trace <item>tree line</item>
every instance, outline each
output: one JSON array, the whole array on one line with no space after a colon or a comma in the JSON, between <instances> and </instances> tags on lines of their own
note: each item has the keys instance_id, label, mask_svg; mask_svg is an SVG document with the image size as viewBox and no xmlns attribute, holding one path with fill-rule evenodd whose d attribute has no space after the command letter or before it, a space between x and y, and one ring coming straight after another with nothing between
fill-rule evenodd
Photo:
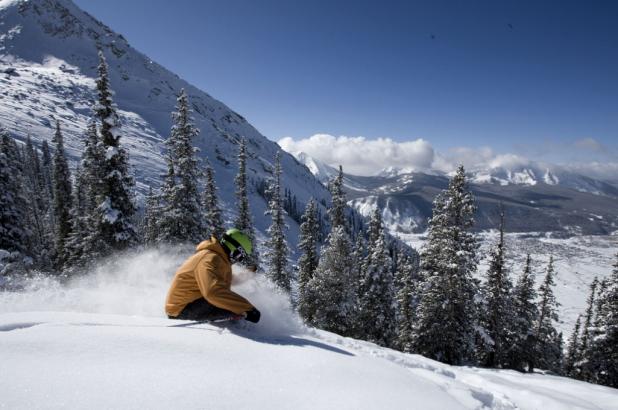
<instances>
[{"instance_id":1,"label":"tree line","mask_svg":"<svg viewBox=\"0 0 618 410\"><path fill-rule=\"evenodd\" d=\"M475 275L479 261L479 244L473 232L475 203L467 184L465 170L461 165L449 183L448 188L435 198L426 241L419 255L402 248L394 253L385 243L386 236L379 209L374 212L367 230L352 240L343 217L346 201L342 186L342 171L330 184L332 203L329 212L331 231L321 249L316 238L316 203L310 200L304 213L299 246L301 254L298 264L298 311L305 321L314 326L343 335L367 340L406 352L415 353L453 365L470 365L531 372L538 369L616 387L618 382L618 257L611 277L601 283L594 281L584 319L584 330L580 332L580 319L564 355L563 335L556 329L559 306L554 295L555 275L554 260L550 255L541 283L536 287L530 254L514 281L507 265L505 250L505 214L501 207L498 241L490 249L488 269L482 281Z\"/></svg>"}]
</instances>

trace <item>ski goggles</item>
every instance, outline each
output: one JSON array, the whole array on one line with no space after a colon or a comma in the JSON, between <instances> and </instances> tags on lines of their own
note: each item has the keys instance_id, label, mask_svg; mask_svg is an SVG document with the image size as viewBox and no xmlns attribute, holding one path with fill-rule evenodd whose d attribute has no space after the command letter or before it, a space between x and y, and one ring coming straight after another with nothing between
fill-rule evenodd
<instances>
[{"instance_id":1,"label":"ski goggles","mask_svg":"<svg viewBox=\"0 0 618 410\"><path fill-rule=\"evenodd\" d=\"M235 248L234 250L230 251L230 260L235 263L239 263L247 258L247 254L243 247L240 244L240 243L230 236L225 233L222 238L224 242L227 242Z\"/></svg>"},{"instance_id":2,"label":"ski goggles","mask_svg":"<svg viewBox=\"0 0 618 410\"><path fill-rule=\"evenodd\" d=\"M239 247L230 253L230 259L235 263L239 263L246 259L247 255L244 249L245 248Z\"/></svg>"}]
</instances>

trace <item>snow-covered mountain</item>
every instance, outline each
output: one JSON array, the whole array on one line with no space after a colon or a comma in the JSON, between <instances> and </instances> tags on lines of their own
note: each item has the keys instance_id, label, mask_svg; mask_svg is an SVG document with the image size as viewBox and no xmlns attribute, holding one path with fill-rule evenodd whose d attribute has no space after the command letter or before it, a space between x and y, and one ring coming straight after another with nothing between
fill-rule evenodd
<instances>
[{"instance_id":1,"label":"snow-covered mountain","mask_svg":"<svg viewBox=\"0 0 618 410\"><path fill-rule=\"evenodd\" d=\"M613 197L618 197L618 188L611 182L592 178L578 173L561 166L530 162L524 165L501 166L490 166L481 168L475 167L467 170L470 180L477 184L488 184L504 186L513 185L529 186L542 185L559 186L581 192ZM410 174L416 172L411 168L399 168L390 166L385 168L375 176L382 177L396 177L402 175ZM424 172L437 175L449 175L439 171ZM304 160L299 158L302 163Z\"/></svg>"},{"instance_id":2,"label":"snow-covered mountain","mask_svg":"<svg viewBox=\"0 0 618 410\"><path fill-rule=\"evenodd\" d=\"M610 184L566 171L546 171L543 175L540 170L524 169L519 171L494 169L490 171L471 171L469 175L472 189L477 199L476 229L483 230L497 228L499 207L502 203L507 213L507 230L513 232L553 232L569 234L599 234L606 235L618 230L618 190ZM383 218L392 235L423 232L427 227L427 220L431 216L432 202L436 195L448 186L448 175L439 172L425 173L389 168L375 176L362 177L346 174L344 180L348 193L349 204L366 217L377 207L383 210ZM311 171L318 170L317 178L324 182L333 177L336 171L331 167L306 154L300 155L296 154L299 161L306 163Z\"/></svg>"},{"instance_id":3,"label":"snow-covered mountain","mask_svg":"<svg viewBox=\"0 0 618 410\"><path fill-rule=\"evenodd\" d=\"M213 165L228 220L234 208L234 177L237 171L236 158L238 143L243 136L249 142L248 177L255 185L271 175L274 158L280 147L262 135L243 117L209 95L188 83L130 46L127 40L79 8L69 0L0 0L0 123L16 138L23 141L29 134L37 146L44 140L52 141L54 120L60 120L65 137L65 145L72 161L78 159L83 147L82 139L95 99L94 80L97 63L97 49L103 50L109 65L111 85L115 92L114 101L118 106L122 124L122 144L128 149L140 192L144 193L149 185L157 185L160 175L165 172L162 143L169 134L172 113L181 87L187 91L196 125L202 131L194 143ZM330 198L327 190L291 155L284 153L282 157L283 185L296 195L301 210L311 195L319 200ZM258 231L265 232L270 219L263 216L266 204L251 185L251 206ZM296 222L289 220L291 241L295 241L297 229Z\"/></svg>"},{"instance_id":4,"label":"snow-covered mountain","mask_svg":"<svg viewBox=\"0 0 618 410\"><path fill-rule=\"evenodd\" d=\"M25 292L0 292L0 401L3 407L14 409L98 408L197 409L207 408L238 409L494 409L507 410L618 409L618 390L542 373L524 374L515 371L450 366L416 355L407 354L304 326L293 313L285 296L278 293L262 277L239 271L235 290L249 298L262 312L262 320L256 325L244 322L230 325L213 325L169 320L163 316L163 303L172 270L183 258L175 252L148 251L140 254L127 255L99 266L97 271L62 285L52 277L31 280Z\"/></svg>"}]
</instances>

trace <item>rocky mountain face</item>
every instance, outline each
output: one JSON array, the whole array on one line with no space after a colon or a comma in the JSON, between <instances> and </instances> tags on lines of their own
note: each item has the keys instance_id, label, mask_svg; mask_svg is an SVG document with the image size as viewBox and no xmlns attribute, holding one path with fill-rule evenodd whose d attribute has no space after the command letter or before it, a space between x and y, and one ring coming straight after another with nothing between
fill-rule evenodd
<instances>
[{"instance_id":1,"label":"rocky mountain face","mask_svg":"<svg viewBox=\"0 0 618 410\"><path fill-rule=\"evenodd\" d=\"M122 144L128 148L139 193L145 193L150 185L156 187L166 170L163 142L170 132L171 118L179 91L183 88L187 91L196 125L202 131L195 142L203 159L207 158L213 166L228 220L234 215L234 177L237 171L236 157L240 138L246 138L250 157L248 163L252 209L258 231L264 232L271 220L263 215L267 205L257 189L271 175L275 154L281 150L278 145L261 134L243 117L209 95L193 86L133 48L123 36L115 32L68 0L0 0L0 125L8 129L12 136L23 142L29 134L37 147L45 140L51 141L55 121L59 120L65 136L65 145L74 167L82 151L84 134L95 101L95 80L98 49L102 50L109 64L111 85L115 92L114 100L118 107L122 125ZM282 153L283 186L295 195L301 210L311 196L327 202L330 194L313 176L309 170L288 153ZM291 240L296 241L297 222L289 220Z\"/></svg>"},{"instance_id":2,"label":"rocky mountain face","mask_svg":"<svg viewBox=\"0 0 618 410\"><path fill-rule=\"evenodd\" d=\"M497 228L499 221L499 207L504 206L507 218L506 227L509 232L552 232L558 235L583 234L608 234L618 230L618 190L611 184L565 171L554 174L550 171L541 174L539 169L513 170L495 170L469 172L471 188L477 200L476 229L483 230ZM432 174L388 169L376 176L365 177L346 175L345 180L349 203L364 216L368 216L377 207L383 210L383 218L392 233L422 233L427 227L427 219L431 216L432 202L436 195L448 186L448 175L438 173ZM308 166L320 181L326 181L334 174L335 169L301 152L296 157Z\"/></svg>"}]
</instances>

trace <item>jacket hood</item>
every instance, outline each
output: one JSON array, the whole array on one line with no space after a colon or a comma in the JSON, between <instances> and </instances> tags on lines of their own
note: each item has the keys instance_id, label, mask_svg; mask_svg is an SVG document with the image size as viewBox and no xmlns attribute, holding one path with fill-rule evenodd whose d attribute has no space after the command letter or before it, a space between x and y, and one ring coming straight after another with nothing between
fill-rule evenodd
<instances>
[{"instance_id":1,"label":"jacket hood","mask_svg":"<svg viewBox=\"0 0 618 410\"><path fill-rule=\"evenodd\" d=\"M196 247L196 251L198 252L206 250L212 251L216 253L227 261L229 262L229 258L217 239L213 236L208 240L203 241Z\"/></svg>"}]
</instances>

